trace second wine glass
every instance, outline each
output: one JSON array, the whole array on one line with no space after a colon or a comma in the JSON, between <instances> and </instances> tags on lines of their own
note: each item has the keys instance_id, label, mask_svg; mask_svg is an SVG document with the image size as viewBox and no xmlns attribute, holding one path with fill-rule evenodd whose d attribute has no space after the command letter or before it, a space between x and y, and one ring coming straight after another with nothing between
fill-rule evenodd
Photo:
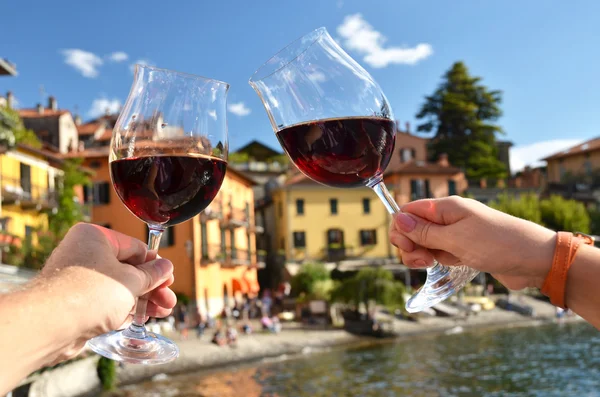
<instances>
[{"instance_id":1,"label":"second wine glass","mask_svg":"<svg viewBox=\"0 0 600 397\"><path fill-rule=\"evenodd\" d=\"M220 189L226 173L228 146L226 114L226 98L229 85L224 82L148 66L136 65L134 81L127 100L113 130L110 155L110 173L116 193L131 213L148 225L149 234L148 245L149 250L158 251L161 236L165 229L190 219L205 209L213 200ZM147 331L145 326L148 295L138 298L132 323L128 328L99 336L88 341L89 347L97 353L114 360L145 364L160 364L174 360L180 354L177 346L167 338Z\"/></svg>"},{"instance_id":2,"label":"second wine glass","mask_svg":"<svg viewBox=\"0 0 600 397\"><path fill-rule=\"evenodd\" d=\"M249 82L261 99L278 140L297 168L308 177L319 183L332 187L349 188L366 186L374 190L391 214L401 211L385 186L383 175L393 153L395 142L396 128L391 108L382 90L369 73L345 52L331 37L325 28L319 28L295 41L276 54L254 73ZM463 266L445 267L437 263L429 269L426 284L407 301L406 307L409 312L417 312L434 305L447 298L462 288L478 274L476 270Z\"/></svg>"}]
</instances>

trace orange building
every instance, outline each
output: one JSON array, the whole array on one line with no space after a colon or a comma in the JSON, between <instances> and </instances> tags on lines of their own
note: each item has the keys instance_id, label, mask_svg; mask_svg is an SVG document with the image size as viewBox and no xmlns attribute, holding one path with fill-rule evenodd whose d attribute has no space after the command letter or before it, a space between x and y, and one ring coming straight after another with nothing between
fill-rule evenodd
<instances>
[{"instance_id":1,"label":"orange building","mask_svg":"<svg viewBox=\"0 0 600 397\"><path fill-rule=\"evenodd\" d=\"M258 264L255 250L254 203L252 187L254 182L239 172L229 167L222 188L217 197L205 212L186 222L167 229L163 235L159 252L161 256L170 259L175 264L175 281L172 287L176 293L185 294L201 313L213 316L219 314L225 305L233 306L234 302L233 298L240 298L245 294L252 296L257 294L259 290L256 271ZM112 187L108 163L109 146L100 146L69 154L73 157L84 157L84 166L94 170L93 185L85 189L85 202L92 205L92 222L116 230L144 241L147 239L147 226L128 211Z\"/></svg>"},{"instance_id":2,"label":"orange building","mask_svg":"<svg viewBox=\"0 0 600 397\"><path fill-rule=\"evenodd\" d=\"M394 152L384 175L386 185L393 193L397 203L401 205L414 200L425 198L437 198L451 195L460 194L467 188L468 184L464 174L460 169L449 164L447 156L443 155L435 162L427 162L427 139L416 136L411 133L407 131L397 131L396 142Z\"/></svg>"}]
</instances>

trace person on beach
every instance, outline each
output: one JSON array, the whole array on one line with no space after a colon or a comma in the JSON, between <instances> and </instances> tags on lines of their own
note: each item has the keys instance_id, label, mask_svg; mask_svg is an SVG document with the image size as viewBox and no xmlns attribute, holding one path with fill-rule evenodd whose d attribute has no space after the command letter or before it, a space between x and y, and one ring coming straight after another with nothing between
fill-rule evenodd
<instances>
[{"instance_id":1,"label":"person on beach","mask_svg":"<svg viewBox=\"0 0 600 397\"><path fill-rule=\"evenodd\" d=\"M592 239L563 232L556 232L531 222L502 213L474 200L453 196L444 198L413 201L403 206L400 213L395 214L390 229L390 242L400 249L403 263L412 268L424 268L432 265L434 258L444 265L453 266L461 264L491 274L509 289L518 290L528 287L539 288L557 306L569 309L600 330L600 289L596 286L600 280L600 249L594 247Z\"/></svg>"},{"instance_id":2,"label":"person on beach","mask_svg":"<svg viewBox=\"0 0 600 397\"><path fill-rule=\"evenodd\" d=\"M53 365L76 356L82 349L88 339L113 330L125 328L132 320L132 311L136 298L150 292L146 315L160 318L168 316L176 303L176 296L169 287L173 281L173 266L170 261L160 258L141 241L99 226L81 223L73 226L46 262L44 267L35 278L26 285L9 293L0 294L0 343L3 347L0 362L0 396L4 395L17 385L19 381L41 367Z\"/></svg>"}]
</instances>

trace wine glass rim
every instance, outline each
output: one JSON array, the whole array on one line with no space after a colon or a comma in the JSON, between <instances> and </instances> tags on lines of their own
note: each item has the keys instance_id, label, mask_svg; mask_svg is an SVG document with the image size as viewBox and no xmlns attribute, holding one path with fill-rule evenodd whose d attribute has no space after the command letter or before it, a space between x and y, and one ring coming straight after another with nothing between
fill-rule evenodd
<instances>
[{"instance_id":1,"label":"wine glass rim","mask_svg":"<svg viewBox=\"0 0 600 397\"><path fill-rule=\"evenodd\" d=\"M265 79L273 75L286 67L297 59L303 54L316 42L325 34L328 33L326 27L320 27L310 32L303 35L294 40L278 51L259 67L252 75L249 80L249 83L257 82ZM295 45L303 39L311 36L315 36L304 47L304 48L290 59L286 60L284 64L272 71L262 77L258 78L259 72L263 69L274 59L280 54L291 47Z\"/></svg>"},{"instance_id":2,"label":"wine glass rim","mask_svg":"<svg viewBox=\"0 0 600 397\"><path fill-rule=\"evenodd\" d=\"M201 80L205 80L215 82L215 83L225 85L226 87L230 87L229 83L216 79L184 72L173 70L171 69L161 68L154 66L136 63L135 66L139 68L147 69L162 72L167 72L173 74L179 75L187 78L191 78Z\"/></svg>"}]
</instances>

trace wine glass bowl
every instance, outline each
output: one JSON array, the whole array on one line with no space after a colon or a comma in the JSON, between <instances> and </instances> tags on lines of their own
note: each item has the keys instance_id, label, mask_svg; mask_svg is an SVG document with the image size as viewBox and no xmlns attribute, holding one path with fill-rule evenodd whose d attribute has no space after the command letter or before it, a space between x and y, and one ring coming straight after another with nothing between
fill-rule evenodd
<instances>
[{"instance_id":1,"label":"wine glass bowl","mask_svg":"<svg viewBox=\"0 0 600 397\"><path fill-rule=\"evenodd\" d=\"M393 153L396 137L396 128L392 111L388 101L382 90L369 73L353 59L334 41L325 28L319 28L294 41L272 57L254 73L249 82L263 103L273 129L281 145L295 166L308 177L317 182L328 186L340 188L352 188L366 186L374 190L390 213L397 213L400 209L383 182L383 175ZM427 283L407 302L406 307L409 312L420 311L449 297L477 275L478 271L462 266L448 268L436 263L428 271Z\"/></svg>"},{"instance_id":2,"label":"wine glass bowl","mask_svg":"<svg viewBox=\"0 0 600 397\"><path fill-rule=\"evenodd\" d=\"M149 66L136 65L134 79L129 95L113 130L109 159L110 173L114 188L119 198L132 214L148 225L149 232L148 249L157 252L163 231L168 227L187 221L205 209L214 199L222 185L226 173L228 146L226 114L226 98L229 85L216 80ZM87 342L91 349L100 354L114 360L145 364L160 364L174 360L179 354L179 348L171 340L145 330L147 295L138 299L132 324L128 328L95 337Z\"/></svg>"}]
</instances>

